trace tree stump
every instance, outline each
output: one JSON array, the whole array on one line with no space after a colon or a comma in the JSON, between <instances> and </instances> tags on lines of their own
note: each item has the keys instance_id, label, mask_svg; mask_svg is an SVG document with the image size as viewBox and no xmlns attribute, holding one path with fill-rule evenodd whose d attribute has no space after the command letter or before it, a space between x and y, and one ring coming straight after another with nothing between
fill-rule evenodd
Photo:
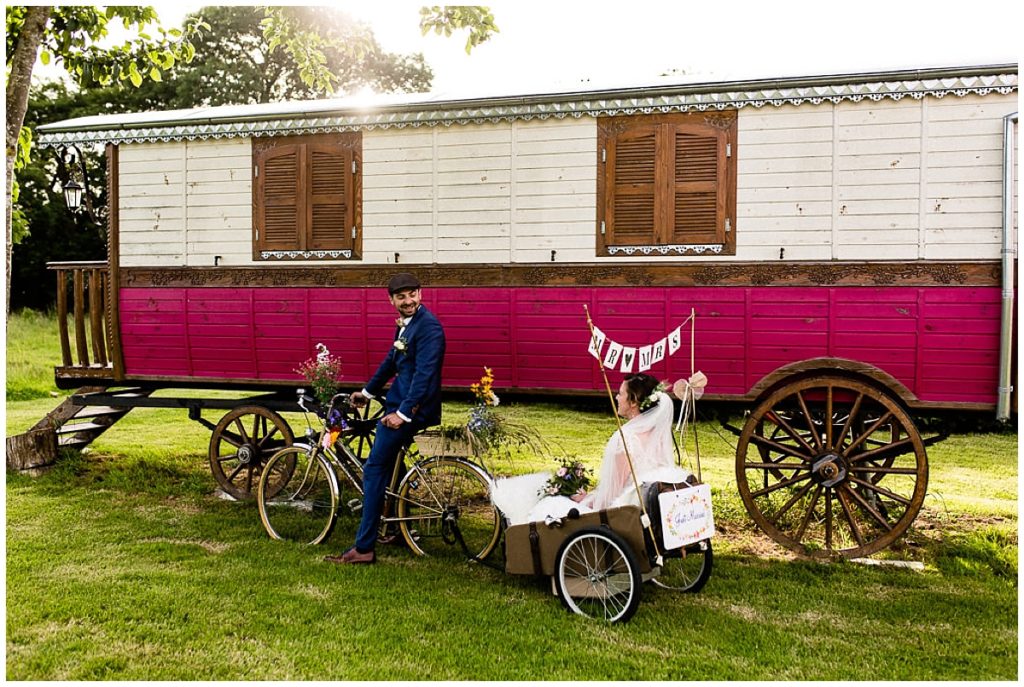
<instances>
[{"instance_id":1,"label":"tree stump","mask_svg":"<svg viewBox=\"0 0 1024 687\"><path fill-rule=\"evenodd\" d=\"M51 465L57 460L57 436L55 430L51 427L36 429L6 439L6 462L8 469L38 473L43 468Z\"/></svg>"}]
</instances>

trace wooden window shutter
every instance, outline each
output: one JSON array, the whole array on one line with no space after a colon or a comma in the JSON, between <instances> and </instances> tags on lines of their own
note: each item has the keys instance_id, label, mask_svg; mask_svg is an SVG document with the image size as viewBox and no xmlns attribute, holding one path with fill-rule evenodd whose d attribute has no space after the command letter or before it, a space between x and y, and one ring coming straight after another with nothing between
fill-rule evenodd
<instances>
[{"instance_id":1,"label":"wooden window shutter","mask_svg":"<svg viewBox=\"0 0 1024 687\"><path fill-rule=\"evenodd\" d=\"M651 115L625 115L598 118L598 134L597 215L598 225L597 250L599 255L670 255L701 254L711 250L717 254L735 255L736 168L735 147L737 118L735 111L708 113L675 113Z\"/></svg>"},{"instance_id":2,"label":"wooden window shutter","mask_svg":"<svg viewBox=\"0 0 1024 687\"><path fill-rule=\"evenodd\" d=\"M305 230L304 204L302 195L303 177L302 151L300 145L284 145L261 151L256 162L259 188L256 214L258 235L258 247L263 250L293 250L298 247Z\"/></svg>"},{"instance_id":3,"label":"wooden window shutter","mask_svg":"<svg viewBox=\"0 0 1024 687\"><path fill-rule=\"evenodd\" d=\"M655 225L655 168L656 132L653 127L624 132L611 141L607 147L608 191L606 198L605 220L606 244L613 245L650 244Z\"/></svg>"},{"instance_id":4,"label":"wooden window shutter","mask_svg":"<svg viewBox=\"0 0 1024 687\"><path fill-rule=\"evenodd\" d=\"M341 147L315 144L309 146L309 165L308 250L347 249L352 248L354 221L352 183L352 152Z\"/></svg>"},{"instance_id":5,"label":"wooden window shutter","mask_svg":"<svg viewBox=\"0 0 1024 687\"><path fill-rule=\"evenodd\" d=\"M711 127L688 125L673 127L672 136L672 152L673 156L670 213L667 224L668 232L664 242L674 244L713 244L725 242L724 222L726 209L724 188L725 152L724 136Z\"/></svg>"},{"instance_id":6,"label":"wooden window shutter","mask_svg":"<svg viewBox=\"0 0 1024 687\"><path fill-rule=\"evenodd\" d=\"M254 259L332 259L361 257L361 184L358 170L361 163L361 133L319 134L253 139L254 176L253 187Z\"/></svg>"}]
</instances>

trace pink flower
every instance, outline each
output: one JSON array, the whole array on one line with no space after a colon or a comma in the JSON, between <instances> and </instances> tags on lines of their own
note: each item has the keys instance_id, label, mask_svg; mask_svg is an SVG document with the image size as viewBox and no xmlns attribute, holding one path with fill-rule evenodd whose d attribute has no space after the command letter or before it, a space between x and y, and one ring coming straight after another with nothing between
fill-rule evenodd
<instances>
[{"instance_id":1,"label":"pink flower","mask_svg":"<svg viewBox=\"0 0 1024 687\"><path fill-rule=\"evenodd\" d=\"M557 474L558 477L565 477L567 473L567 469L563 466L558 469Z\"/></svg>"}]
</instances>

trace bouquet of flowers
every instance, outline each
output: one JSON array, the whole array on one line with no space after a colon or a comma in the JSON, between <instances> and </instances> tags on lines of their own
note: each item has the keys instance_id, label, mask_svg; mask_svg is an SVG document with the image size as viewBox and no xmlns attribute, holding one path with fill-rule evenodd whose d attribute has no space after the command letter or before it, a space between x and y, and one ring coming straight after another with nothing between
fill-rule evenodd
<instances>
[{"instance_id":1,"label":"bouquet of flowers","mask_svg":"<svg viewBox=\"0 0 1024 687\"><path fill-rule=\"evenodd\" d=\"M327 409L333 396L338 393L342 367L341 357L333 356L324 343L316 343L317 354L300 365L295 371L303 376L312 387L314 396L323 407Z\"/></svg>"},{"instance_id":2,"label":"bouquet of flowers","mask_svg":"<svg viewBox=\"0 0 1024 687\"><path fill-rule=\"evenodd\" d=\"M585 467L580 461L562 457L559 462L560 464L554 475L539 492L541 496L555 496L560 495L568 497L585 494L591 483L591 470Z\"/></svg>"},{"instance_id":3,"label":"bouquet of flowers","mask_svg":"<svg viewBox=\"0 0 1024 687\"><path fill-rule=\"evenodd\" d=\"M543 441L534 429L527 426L511 422L500 416L496 409L500 402L492 387L494 380L493 369L484 366L484 373L479 381L470 385L470 389L475 398L475 405L471 408L466 428L466 436L475 454L479 455L499 448L524 447L536 450L543 445Z\"/></svg>"}]
</instances>

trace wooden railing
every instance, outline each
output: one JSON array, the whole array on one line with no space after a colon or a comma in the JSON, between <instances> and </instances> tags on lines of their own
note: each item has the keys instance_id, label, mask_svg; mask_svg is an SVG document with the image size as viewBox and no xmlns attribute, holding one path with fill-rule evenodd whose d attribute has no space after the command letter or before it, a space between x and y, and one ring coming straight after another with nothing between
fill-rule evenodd
<instances>
[{"instance_id":1,"label":"wooden railing","mask_svg":"<svg viewBox=\"0 0 1024 687\"><path fill-rule=\"evenodd\" d=\"M77 372L106 375L112 368L112 356L111 329L106 306L110 284L106 262L76 262L48 263L47 268L57 272L57 314L62 356L62 367L71 369ZM72 350L68 319L68 295L71 291L74 335L74 348Z\"/></svg>"}]
</instances>

